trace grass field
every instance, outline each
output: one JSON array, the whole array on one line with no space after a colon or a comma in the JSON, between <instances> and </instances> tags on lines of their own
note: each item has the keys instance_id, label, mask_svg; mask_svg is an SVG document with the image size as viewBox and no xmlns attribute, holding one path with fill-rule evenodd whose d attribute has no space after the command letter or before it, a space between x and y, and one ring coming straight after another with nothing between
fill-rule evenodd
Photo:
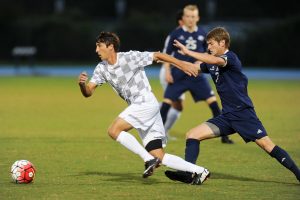
<instances>
[{"instance_id":1,"label":"grass field","mask_svg":"<svg viewBox=\"0 0 300 200\"><path fill-rule=\"evenodd\" d=\"M217 139L206 141L201 144L201 150L198 164L207 167L212 173L211 178L201 186L192 186L170 181L164 175L164 167L159 168L151 178L145 180L141 177L144 167L141 159L108 137L106 130L111 122L126 105L112 90L108 85L99 87L92 98L86 99L82 97L76 82L76 78L30 77L0 77L0 199L152 199L281 199L300 199L300 185L292 173L280 165L277 161L266 154L253 143L245 144L237 134L233 135L234 145L224 145ZM287 150L300 166L300 81L253 81L249 85L249 92L255 104L257 113L274 142ZM194 104L188 94L182 116L171 132L179 140L169 142L166 151L183 157L185 145L184 135L188 129L210 118L211 114L205 103ZM13 162L19 159L28 159L38 168L34 184L18 185L11 182L9 171ZM157 80L151 82L153 89L159 100L162 100L162 92ZM131 132L137 137L137 132Z\"/></svg>"}]
</instances>

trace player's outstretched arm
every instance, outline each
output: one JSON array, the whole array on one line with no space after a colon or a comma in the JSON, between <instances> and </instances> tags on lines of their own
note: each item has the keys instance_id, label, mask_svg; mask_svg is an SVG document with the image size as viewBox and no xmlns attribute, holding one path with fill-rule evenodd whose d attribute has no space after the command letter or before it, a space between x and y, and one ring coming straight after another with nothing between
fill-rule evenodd
<instances>
[{"instance_id":1,"label":"player's outstretched arm","mask_svg":"<svg viewBox=\"0 0 300 200\"><path fill-rule=\"evenodd\" d=\"M205 53L201 53L192 51L188 49L182 44L179 41L175 40L174 41L174 46L175 46L180 49L177 51L183 55L187 55L196 59L200 61L208 64L212 64L220 66L224 66L226 64L225 60L219 57Z\"/></svg>"},{"instance_id":2,"label":"player's outstretched arm","mask_svg":"<svg viewBox=\"0 0 300 200\"><path fill-rule=\"evenodd\" d=\"M187 62L180 60L177 59L167 54L158 52L155 52L153 56L154 61L161 61L169 63L173 65L181 70L190 76L198 76L199 66L193 63Z\"/></svg>"},{"instance_id":3,"label":"player's outstretched arm","mask_svg":"<svg viewBox=\"0 0 300 200\"><path fill-rule=\"evenodd\" d=\"M86 84L87 80L88 80L88 76L86 72L82 72L79 76L78 78L78 82L81 92L82 93L84 97L88 97L92 96L92 95L94 91L97 86L96 84L92 83L90 83Z\"/></svg>"}]
</instances>

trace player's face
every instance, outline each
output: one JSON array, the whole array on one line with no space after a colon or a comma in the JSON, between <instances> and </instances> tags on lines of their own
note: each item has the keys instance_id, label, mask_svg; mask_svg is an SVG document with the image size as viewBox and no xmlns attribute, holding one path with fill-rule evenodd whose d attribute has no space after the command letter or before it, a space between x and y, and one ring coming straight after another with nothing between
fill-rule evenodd
<instances>
[{"instance_id":1,"label":"player's face","mask_svg":"<svg viewBox=\"0 0 300 200\"><path fill-rule=\"evenodd\" d=\"M198 21L199 21L199 15L198 10L184 10L183 16L182 18L183 24L189 28L192 28L196 26Z\"/></svg>"},{"instance_id":2,"label":"player's face","mask_svg":"<svg viewBox=\"0 0 300 200\"><path fill-rule=\"evenodd\" d=\"M101 60L107 60L111 51L110 50L110 46L106 46L106 44L104 43L96 43L96 52Z\"/></svg>"},{"instance_id":3,"label":"player's face","mask_svg":"<svg viewBox=\"0 0 300 200\"><path fill-rule=\"evenodd\" d=\"M223 54L225 50L224 46L224 42L223 40L219 42L213 39L211 39L207 41L208 48L207 46L209 53L210 51L210 54L215 56L219 56Z\"/></svg>"}]
</instances>

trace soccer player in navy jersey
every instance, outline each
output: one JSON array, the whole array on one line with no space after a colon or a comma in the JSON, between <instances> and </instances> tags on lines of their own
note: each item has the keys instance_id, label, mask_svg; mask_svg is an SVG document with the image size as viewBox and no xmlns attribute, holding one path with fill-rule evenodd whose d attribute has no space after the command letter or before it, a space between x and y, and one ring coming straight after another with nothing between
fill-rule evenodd
<instances>
[{"instance_id":1,"label":"soccer player in navy jersey","mask_svg":"<svg viewBox=\"0 0 300 200\"><path fill-rule=\"evenodd\" d=\"M187 161L195 163L199 153L199 146L201 141L208 139L230 134L237 133L241 136L246 143L251 141L254 142L282 165L291 171L300 182L300 170L286 151L274 144L267 134L266 130L257 116L252 102L248 94L247 89L248 79L242 72L242 66L240 61L236 54L229 50L230 40L229 33L223 27L217 27L210 31L206 36L209 51L211 55L197 52L191 51L178 41L174 41L174 45L180 49L180 53L190 56L202 62L200 66L200 71L204 73L210 73L211 76L216 86L217 91L220 97L223 109L221 115L215 117L188 131L187 136L185 154ZM189 183L191 179L189 173L182 172L166 171L166 175L171 179Z\"/></svg>"},{"instance_id":2,"label":"soccer player in navy jersey","mask_svg":"<svg viewBox=\"0 0 300 200\"><path fill-rule=\"evenodd\" d=\"M168 84L164 94L164 99L160 110L167 133L179 116L183 109L181 95L189 90L195 102L205 100L209 106L214 117L218 116L220 112L216 97L208 81L204 75L200 75L196 77L189 77L180 70L174 67L168 67L168 64L165 69ZM196 62L194 58L178 53L177 48L173 46L173 42L175 39L184 44L189 50L197 52L206 52L206 43L205 38L206 32L196 25L200 18L198 7L195 5L186 5L183 10L183 18L182 16L183 25L177 28L172 32L171 32L166 41L166 48L164 52L171 55L178 59L190 62ZM233 142L225 135L220 139L224 143L232 144ZM169 111L174 113L172 124L168 124L172 117L169 113ZM172 105L178 111L170 110Z\"/></svg>"}]
</instances>

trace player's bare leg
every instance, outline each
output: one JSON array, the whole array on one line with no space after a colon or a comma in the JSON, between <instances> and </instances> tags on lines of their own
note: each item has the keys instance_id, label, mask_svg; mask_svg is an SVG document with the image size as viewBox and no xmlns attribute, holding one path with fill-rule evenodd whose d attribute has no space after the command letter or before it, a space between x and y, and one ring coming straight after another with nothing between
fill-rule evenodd
<instances>
[{"instance_id":1,"label":"player's bare leg","mask_svg":"<svg viewBox=\"0 0 300 200\"><path fill-rule=\"evenodd\" d=\"M266 136L264 137L259 139L255 141L257 145L258 145L267 152L270 156L274 158L282 165L291 171L296 177L299 182L300 182L300 171L298 167L286 151L278 146L274 144L268 136Z\"/></svg>"}]
</instances>

